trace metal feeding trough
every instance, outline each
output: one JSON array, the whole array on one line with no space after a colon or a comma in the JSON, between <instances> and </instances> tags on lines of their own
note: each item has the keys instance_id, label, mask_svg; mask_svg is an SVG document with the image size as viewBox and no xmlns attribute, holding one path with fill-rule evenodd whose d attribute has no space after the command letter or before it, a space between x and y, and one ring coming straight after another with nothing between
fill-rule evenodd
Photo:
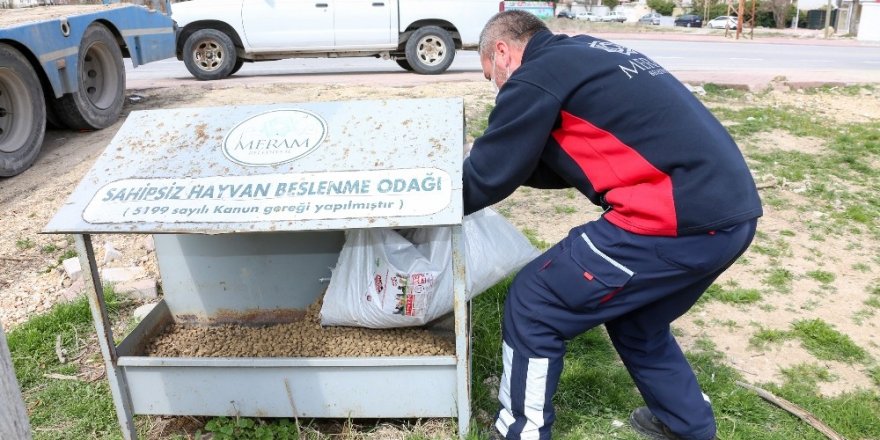
<instances>
[{"instance_id":1,"label":"metal feeding trough","mask_svg":"<svg viewBox=\"0 0 880 440\"><path fill-rule=\"evenodd\" d=\"M44 232L74 234L86 281L87 293L123 435L127 440L137 437L132 418L136 414L276 417L363 418L457 417L460 436L468 432L470 416L470 327L464 283L461 176L464 108L461 99L421 99L413 100L309 103L133 112L71 196L46 227ZM446 356L234 358L145 357L145 345L171 322L206 325L225 323L274 323L295 320L322 294L343 243L345 230L364 228L401 228L453 225L454 323L455 354ZM164 299L119 345L115 345L91 238L98 233L154 234Z\"/></svg>"}]
</instances>

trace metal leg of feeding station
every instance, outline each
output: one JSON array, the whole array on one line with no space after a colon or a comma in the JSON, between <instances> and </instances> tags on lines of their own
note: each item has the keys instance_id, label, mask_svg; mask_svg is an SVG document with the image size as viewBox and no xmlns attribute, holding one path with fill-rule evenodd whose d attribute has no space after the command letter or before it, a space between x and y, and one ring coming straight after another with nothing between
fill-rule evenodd
<instances>
[{"instance_id":1,"label":"metal leg of feeding station","mask_svg":"<svg viewBox=\"0 0 880 440\"><path fill-rule=\"evenodd\" d=\"M106 372L124 440L135 440L137 436L133 421L133 415L131 402L124 374L118 366L118 358L110 321L103 292L103 288L99 274L90 234L79 234L74 236L76 249L78 253L81 266L93 321L102 355L105 361Z\"/></svg>"},{"instance_id":2,"label":"metal leg of feeding station","mask_svg":"<svg viewBox=\"0 0 880 440\"><path fill-rule=\"evenodd\" d=\"M463 439L468 435L471 413L470 403L471 367L470 320L468 314L468 305L465 287L465 270L464 244L461 224L452 227L452 249L454 308L456 342L457 392L457 412L459 437Z\"/></svg>"}]
</instances>

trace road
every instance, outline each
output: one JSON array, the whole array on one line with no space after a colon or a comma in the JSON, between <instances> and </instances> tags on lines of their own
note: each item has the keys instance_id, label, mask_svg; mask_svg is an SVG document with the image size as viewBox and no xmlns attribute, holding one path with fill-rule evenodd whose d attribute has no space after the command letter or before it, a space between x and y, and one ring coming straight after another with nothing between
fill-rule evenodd
<instances>
[{"instance_id":1,"label":"road","mask_svg":"<svg viewBox=\"0 0 880 440\"><path fill-rule=\"evenodd\" d=\"M749 41L663 41L643 39L619 39L609 36L611 40L645 54L684 80L699 80L726 83L748 82L748 78L769 79L782 76L792 81L859 82L880 82L880 52L876 46L768 43ZM244 82L328 82L351 83L362 82L366 73L372 80L399 82L403 84L425 82L438 79L432 76L413 75L403 71L394 62L373 58L302 58L268 62L246 64L235 77L223 81ZM169 59L132 69L128 63L128 83L130 88L145 88L196 83L180 61ZM460 51L448 72L441 77L447 80L482 78L477 52Z\"/></svg>"}]
</instances>

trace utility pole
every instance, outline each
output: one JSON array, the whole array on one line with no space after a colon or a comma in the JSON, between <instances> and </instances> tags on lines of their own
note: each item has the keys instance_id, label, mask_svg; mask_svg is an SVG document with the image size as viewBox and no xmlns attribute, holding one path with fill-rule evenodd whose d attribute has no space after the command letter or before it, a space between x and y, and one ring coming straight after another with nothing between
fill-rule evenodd
<instances>
[{"instance_id":1,"label":"utility pole","mask_svg":"<svg viewBox=\"0 0 880 440\"><path fill-rule=\"evenodd\" d=\"M798 28L799 16L799 0L795 0L796 12L792 25L792 29L796 29Z\"/></svg>"},{"instance_id":2,"label":"utility pole","mask_svg":"<svg viewBox=\"0 0 880 440\"><path fill-rule=\"evenodd\" d=\"M16 379L12 365L11 358L2 324L0 322L0 403L0 439L30 440L31 436L29 422L18 383Z\"/></svg>"},{"instance_id":3,"label":"utility pole","mask_svg":"<svg viewBox=\"0 0 880 440\"><path fill-rule=\"evenodd\" d=\"M739 0L737 14L738 15L737 20L737 24L736 39L738 40L742 34L743 20L745 5L745 0Z\"/></svg>"}]
</instances>

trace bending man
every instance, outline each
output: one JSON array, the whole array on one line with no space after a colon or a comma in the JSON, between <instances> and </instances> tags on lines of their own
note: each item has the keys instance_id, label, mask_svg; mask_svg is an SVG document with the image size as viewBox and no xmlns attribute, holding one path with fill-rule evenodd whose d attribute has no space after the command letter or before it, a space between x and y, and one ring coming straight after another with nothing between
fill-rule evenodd
<instances>
[{"instance_id":1,"label":"bending man","mask_svg":"<svg viewBox=\"0 0 880 440\"><path fill-rule=\"evenodd\" d=\"M602 323L648 406L634 410L629 420L635 429L649 438L706 440L715 438L716 426L711 406L703 395L692 370L670 331L670 323L687 311L720 274L744 252L752 240L762 208L752 176L734 140L712 114L675 78L645 55L613 43L584 35L571 37L551 34L541 20L524 11L505 11L490 19L481 35L479 51L484 75L500 89L484 135L477 139L464 165L464 207L467 214L501 201L522 185L543 188L574 188L605 211L599 218L572 229L569 235L523 269L512 283L505 303L503 323L503 373L499 398L502 406L494 427L507 439L550 439L554 413L552 401L562 370L566 341Z\"/></svg>"}]
</instances>

